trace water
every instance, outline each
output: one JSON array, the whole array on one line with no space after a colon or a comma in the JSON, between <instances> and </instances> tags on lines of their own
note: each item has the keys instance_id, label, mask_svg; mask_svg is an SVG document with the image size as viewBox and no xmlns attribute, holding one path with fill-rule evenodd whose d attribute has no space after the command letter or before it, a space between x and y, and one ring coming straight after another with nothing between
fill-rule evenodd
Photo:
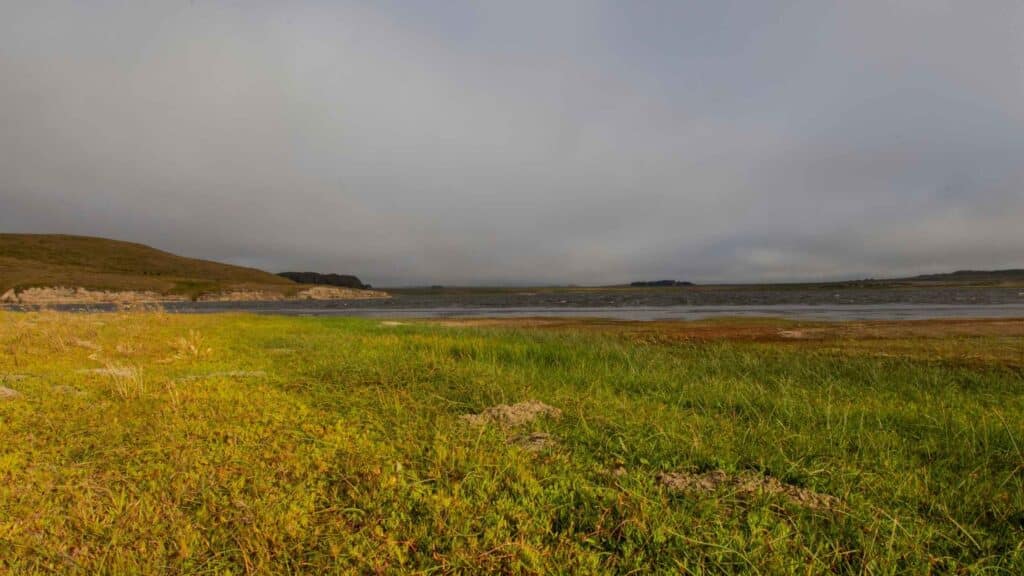
<instances>
[{"instance_id":1,"label":"water","mask_svg":"<svg viewBox=\"0 0 1024 576\"><path fill-rule=\"evenodd\" d=\"M509 318L541 317L590 318L645 321L658 320L695 320L717 317L769 317L814 320L910 320L970 318L1018 318L1024 321L1024 304L984 305L875 304L869 305L731 305L707 306L509 307L456 306L436 307L350 307L341 302L274 302L248 303L172 303L164 306L167 311L177 313L245 312L291 316L326 316L413 319L484 317ZM68 305L54 307L61 310L82 312L114 310L114 306L94 305L90 306Z\"/></svg>"},{"instance_id":2,"label":"water","mask_svg":"<svg viewBox=\"0 0 1024 576\"><path fill-rule=\"evenodd\" d=\"M163 304L168 311L183 313L242 312L299 316L351 316L380 318L543 317L599 318L623 320L690 320L724 316L743 317L774 317L815 320L910 320L952 318L1024 318L1024 293L1018 288L925 288L825 290L821 289L782 289L743 287L722 289L608 290L482 290L458 292L444 291L398 291L388 300L243 302L188 302ZM112 306L67 305L56 308L72 311L111 310Z\"/></svg>"}]
</instances>

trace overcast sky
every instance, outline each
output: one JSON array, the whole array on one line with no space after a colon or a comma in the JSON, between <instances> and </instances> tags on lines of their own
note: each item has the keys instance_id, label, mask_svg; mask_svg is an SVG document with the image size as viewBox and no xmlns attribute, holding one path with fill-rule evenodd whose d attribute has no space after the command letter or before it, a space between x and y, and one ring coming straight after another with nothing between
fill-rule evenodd
<instances>
[{"instance_id":1,"label":"overcast sky","mask_svg":"<svg viewBox=\"0 0 1024 576\"><path fill-rule=\"evenodd\" d=\"M375 284L607 283L660 278L719 281L839 278L896 275L967 268L1024 267L1024 2L1013 1L696 1L281 2L0 0L0 231L82 233L138 241L178 253L261 267L354 273Z\"/></svg>"}]
</instances>

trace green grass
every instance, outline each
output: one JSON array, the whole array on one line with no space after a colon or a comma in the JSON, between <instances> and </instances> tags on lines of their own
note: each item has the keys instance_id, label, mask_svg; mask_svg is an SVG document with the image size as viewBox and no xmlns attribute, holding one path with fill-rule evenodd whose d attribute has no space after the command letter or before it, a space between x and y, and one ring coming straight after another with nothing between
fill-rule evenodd
<instances>
[{"instance_id":1,"label":"green grass","mask_svg":"<svg viewBox=\"0 0 1024 576\"><path fill-rule=\"evenodd\" d=\"M756 342L643 343L611 333L446 327L426 324L387 326L372 320L143 313L71 315L0 313L0 382L21 395L0 401L0 569L13 574L55 573L678 573L843 574L956 573L1020 574L1024 569L1024 386L1019 366L993 361L968 365L906 355L880 356L817 346ZM659 472L716 470L765 476L839 499L834 509L810 509L772 493L673 493L656 481ZM509 442L519 431L467 425L459 416L522 400L540 400L564 411L561 420L537 419L525 429L550 433L555 444L535 453ZM981 335L960 341L964 348L983 350L993 341Z\"/></svg>"},{"instance_id":2,"label":"green grass","mask_svg":"<svg viewBox=\"0 0 1024 576\"><path fill-rule=\"evenodd\" d=\"M20 290L33 287L81 287L93 290L123 291L127 290L146 291L194 297L204 293L237 290L261 290L290 294L302 288L287 279L259 270L178 256L139 244L99 238L63 235L27 234L0 234L0 295L10 289Z\"/></svg>"}]
</instances>

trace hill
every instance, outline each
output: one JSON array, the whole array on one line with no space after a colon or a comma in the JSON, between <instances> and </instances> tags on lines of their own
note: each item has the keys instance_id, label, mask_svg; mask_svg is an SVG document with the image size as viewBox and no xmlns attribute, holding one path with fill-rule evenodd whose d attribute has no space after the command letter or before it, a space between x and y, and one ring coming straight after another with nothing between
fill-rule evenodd
<instances>
[{"instance_id":1,"label":"hill","mask_svg":"<svg viewBox=\"0 0 1024 576\"><path fill-rule=\"evenodd\" d=\"M671 287L694 286L693 282L672 280L657 280L653 281L635 281L630 284L631 287Z\"/></svg>"},{"instance_id":2,"label":"hill","mask_svg":"<svg viewBox=\"0 0 1024 576\"><path fill-rule=\"evenodd\" d=\"M317 284L321 285L360 289L369 288L369 286L364 284L359 278L353 275L344 275L332 273L326 274L311 272L282 272L277 275L300 284Z\"/></svg>"},{"instance_id":3,"label":"hill","mask_svg":"<svg viewBox=\"0 0 1024 576\"><path fill-rule=\"evenodd\" d=\"M929 274L916 276L906 279L911 281L940 282L1015 282L1024 281L1024 269L1007 269L1003 270L993 270L989 271L979 270L961 270L949 273Z\"/></svg>"},{"instance_id":4,"label":"hill","mask_svg":"<svg viewBox=\"0 0 1024 576\"><path fill-rule=\"evenodd\" d=\"M130 291L154 293L161 296L192 299L214 295L231 299L257 299L253 295L274 298L294 297L307 288L280 276L256 269L179 256L141 244L101 238L65 235L17 234L0 234L0 295L12 290L19 292L32 288L55 287L81 288L92 291L126 292Z\"/></svg>"}]
</instances>

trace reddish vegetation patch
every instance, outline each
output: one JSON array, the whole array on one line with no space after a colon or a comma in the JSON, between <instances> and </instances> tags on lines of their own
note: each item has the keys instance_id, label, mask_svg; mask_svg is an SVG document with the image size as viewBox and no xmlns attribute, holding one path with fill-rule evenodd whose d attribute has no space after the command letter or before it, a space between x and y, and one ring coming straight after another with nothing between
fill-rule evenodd
<instances>
[{"instance_id":1,"label":"reddish vegetation patch","mask_svg":"<svg viewBox=\"0 0 1024 576\"><path fill-rule=\"evenodd\" d=\"M837 340L854 339L933 338L983 336L1024 336L1024 319L960 319L884 321L812 322L765 319L677 321L624 321L597 319L525 318L473 318L444 320L437 324L453 327L541 328L546 329L603 332L613 332L640 339L675 341L739 340L752 341Z\"/></svg>"},{"instance_id":2,"label":"reddish vegetation patch","mask_svg":"<svg viewBox=\"0 0 1024 576\"><path fill-rule=\"evenodd\" d=\"M732 476L720 469L702 474L695 474L684 472L661 473L656 479L664 486L673 491L694 494L707 494L727 490L742 498L748 498L758 494L781 495L792 503L814 510L834 510L841 507L841 501L835 497L808 489L783 483L775 478L747 472Z\"/></svg>"},{"instance_id":3,"label":"reddish vegetation patch","mask_svg":"<svg viewBox=\"0 0 1024 576\"><path fill-rule=\"evenodd\" d=\"M577 332L614 335L638 344L695 344L720 341L767 344L814 349L845 355L891 356L976 365L999 365L1014 368L1024 368L1024 319L957 319L906 321L808 322L777 319L717 319L693 321L623 321L596 319L525 318L503 319L474 318L446 320L438 324L453 327L486 327Z\"/></svg>"},{"instance_id":4,"label":"reddish vegetation patch","mask_svg":"<svg viewBox=\"0 0 1024 576\"><path fill-rule=\"evenodd\" d=\"M511 427L523 425L533 421L540 417L548 417L554 419L561 418L561 410L537 401L527 401L509 405L499 405L488 408L479 414L470 414L460 417L465 421L473 425L494 424Z\"/></svg>"}]
</instances>

